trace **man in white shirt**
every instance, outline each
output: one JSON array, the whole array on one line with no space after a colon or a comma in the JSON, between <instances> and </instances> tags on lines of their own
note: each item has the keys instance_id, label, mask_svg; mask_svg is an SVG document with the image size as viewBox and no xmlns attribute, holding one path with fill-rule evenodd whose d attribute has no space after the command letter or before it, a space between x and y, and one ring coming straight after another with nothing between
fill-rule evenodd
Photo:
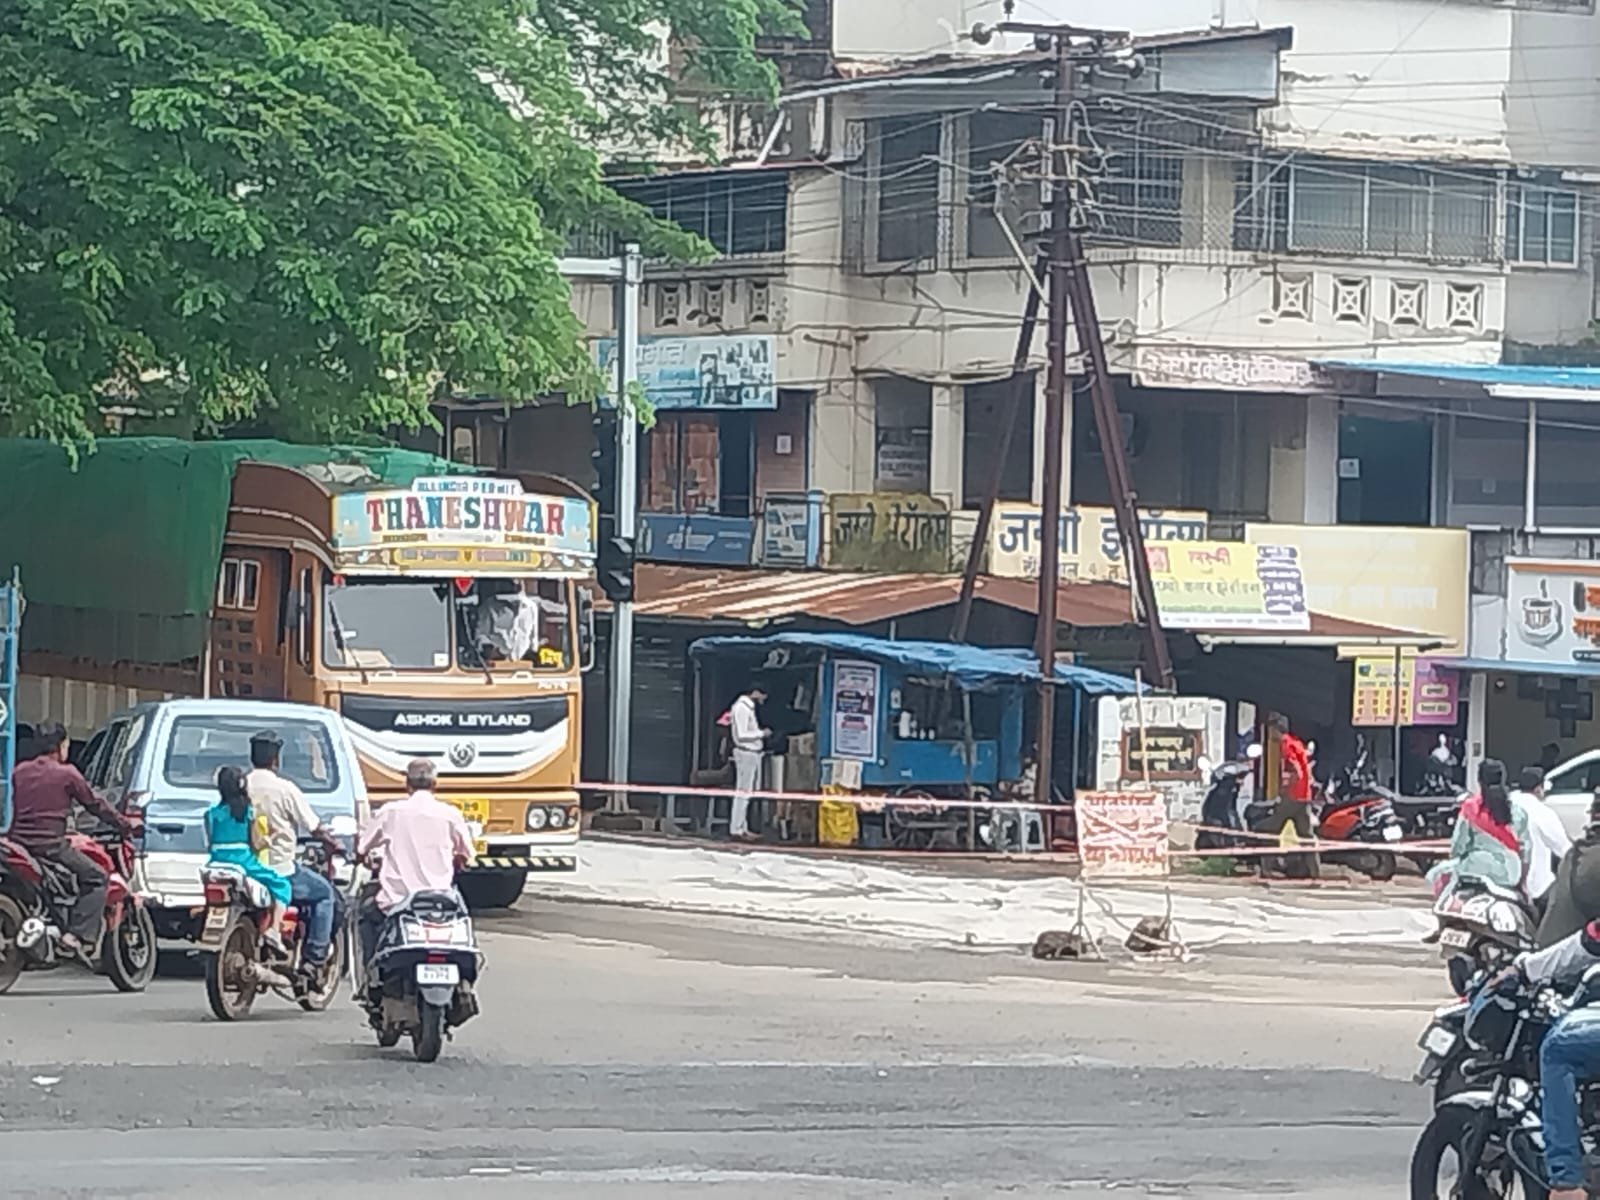
<instances>
[{"instance_id":1,"label":"man in white shirt","mask_svg":"<svg viewBox=\"0 0 1600 1200\"><path fill-rule=\"evenodd\" d=\"M1530 766L1523 769L1519 781L1519 788L1511 793L1512 804L1521 805L1528 815L1531 852L1525 883L1527 893L1532 900L1541 900L1555 882L1556 866L1571 848L1571 841L1559 816L1544 801L1544 772L1540 767Z\"/></svg>"},{"instance_id":2,"label":"man in white shirt","mask_svg":"<svg viewBox=\"0 0 1600 1200\"><path fill-rule=\"evenodd\" d=\"M757 707L767 699L765 687L753 685L735 700L730 710L730 733L735 771L735 792L732 803L729 831L731 837L743 840L751 839L748 823L750 794L758 788L763 755L769 731L761 726Z\"/></svg>"},{"instance_id":3,"label":"man in white shirt","mask_svg":"<svg viewBox=\"0 0 1600 1200\"><path fill-rule=\"evenodd\" d=\"M274 733L265 730L250 739L251 770L244 781L254 812L266 821L266 866L291 880L292 899L307 927L301 962L308 975L316 976L327 958L337 917L337 895L328 880L297 862L298 839L303 834L321 839L330 856L344 852L298 787L278 773L283 741Z\"/></svg>"}]
</instances>

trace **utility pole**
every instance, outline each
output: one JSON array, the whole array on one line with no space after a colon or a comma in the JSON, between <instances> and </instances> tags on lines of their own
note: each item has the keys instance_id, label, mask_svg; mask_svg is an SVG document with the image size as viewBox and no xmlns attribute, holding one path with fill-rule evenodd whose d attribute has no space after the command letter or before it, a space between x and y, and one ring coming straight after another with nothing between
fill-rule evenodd
<instances>
[{"instance_id":1,"label":"utility pole","mask_svg":"<svg viewBox=\"0 0 1600 1200\"><path fill-rule=\"evenodd\" d=\"M1040 305L1040 287L1046 278L1049 258L1042 252L1033 265L1017 344L1012 365L1011 390L996 449L984 502L980 508L977 522L965 563L961 589L950 635L951 642L965 641L970 620L980 563L987 548L993 516L1024 396L1024 389L1032 380L1026 373L1036 329Z\"/></svg>"},{"instance_id":2,"label":"utility pole","mask_svg":"<svg viewBox=\"0 0 1600 1200\"><path fill-rule=\"evenodd\" d=\"M1096 427L1104 456L1119 534L1145 629L1145 657L1150 676L1159 688L1172 685L1172 671L1138 517L1136 497L1121 438L1121 426L1081 235L1073 226L1074 192L1072 106L1076 62L1100 57L1107 39L1127 36L1094 30L1005 21L997 32L1031 34L1039 48L1054 47L1053 138L1046 157L1052 187L1048 279L1047 374L1041 525L1041 548L1035 652L1047 681L1053 677L1058 619L1060 533L1062 512L1062 443L1069 390L1067 375L1068 314L1075 318L1080 351L1085 357ZM1050 795L1055 698L1053 686L1047 682L1041 691L1036 773L1044 795ZM1090 43L1082 55L1074 53L1073 37Z\"/></svg>"},{"instance_id":3,"label":"utility pole","mask_svg":"<svg viewBox=\"0 0 1600 1200\"><path fill-rule=\"evenodd\" d=\"M1052 33L1056 53L1053 110L1054 128L1048 153L1051 194L1050 245L1048 274L1047 369L1042 492L1041 548L1035 649L1044 681L1039 695L1039 724L1036 745L1036 780L1043 797L1052 796L1055 699L1054 671L1058 617L1063 458L1062 448L1068 387L1066 362L1069 306L1067 268L1071 206L1069 148L1074 65L1068 31Z\"/></svg>"}]
</instances>

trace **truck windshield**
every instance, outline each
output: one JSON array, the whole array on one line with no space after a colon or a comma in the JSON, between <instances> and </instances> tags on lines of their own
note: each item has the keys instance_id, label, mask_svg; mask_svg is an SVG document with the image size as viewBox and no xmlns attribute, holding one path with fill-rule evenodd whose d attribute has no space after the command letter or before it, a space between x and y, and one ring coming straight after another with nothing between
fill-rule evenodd
<instances>
[{"instance_id":1,"label":"truck windshield","mask_svg":"<svg viewBox=\"0 0 1600 1200\"><path fill-rule=\"evenodd\" d=\"M565 669L571 665L571 622L567 598L570 592L565 580L545 578L481 578L455 596L458 664L463 668L496 670Z\"/></svg>"},{"instance_id":2,"label":"truck windshield","mask_svg":"<svg viewBox=\"0 0 1600 1200\"><path fill-rule=\"evenodd\" d=\"M448 669L450 662L450 585L449 581L390 579L344 579L330 582L324 591L323 661L329 667L349 669Z\"/></svg>"}]
</instances>

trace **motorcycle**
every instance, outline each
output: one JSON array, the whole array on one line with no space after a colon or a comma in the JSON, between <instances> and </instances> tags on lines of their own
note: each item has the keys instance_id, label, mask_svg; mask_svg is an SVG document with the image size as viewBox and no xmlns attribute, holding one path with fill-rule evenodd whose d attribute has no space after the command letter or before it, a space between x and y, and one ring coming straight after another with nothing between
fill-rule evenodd
<instances>
[{"instance_id":1,"label":"motorcycle","mask_svg":"<svg viewBox=\"0 0 1600 1200\"><path fill-rule=\"evenodd\" d=\"M78 883L70 871L48 860L37 858L18 843L0 836L0 994L12 987L25 968L50 968L70 957L60 944L70 911L78 896ZM133 891L131 883L138 831L136 824L126 833L113 829L69 833L68 844L95 864L108 879L108 891L96 970L106 975L119 992L143 991L154 976L158 960L155 924L143 898Z\"/></svg>"},{"instance_id":2,"label":"motorcycle","mask_svg":"<svg viewBox=\"0 0 1600 1200\"><path fill-rule=\"evenodd\" d=\"M345 972L347 957L343 915L344 897L335 886L335 935L330 946L328 960L315 982L308 982L301 971L306 928L294 906L286 909L279 930L284 949L280 951L266 939L274 902L264 886L238 866L211 862L201 869L206 909L198 945L206 954L205 977L208 1002L219 1021L236 1021L247 1016L259 994L270 991L308 1012L322 1012L333 1002ZM301 843L297 856L303 865L333 880L333 861L319 841Z\"/></svg>"},{"instance_id":3,"label":"motorcycle","mask_svg":"<svg viewBox=\"0 0 1600 1200\"><path fill-rule=\"evenodd\" d=\"M1540 1102L1539 1049L1547 1033L1564 1014L1600 992L1600 966L1587 970L1577 991L1569 997L1546 985L1530 985L1515 977L1492 988L1487 975L1480 972L1470 988L1475 994L1457 1036L1468 1047L1461 1073L1467 1086L1443 1098L1415 1145L1410 1166L1411 1200L1436 1200L1440 1197L1498 1198L1545 1196L1548 1189L1544 1171ZM1600 1089L1590 1084L1580 1091L1580 1116L1586 1143L1600 1133ZM1423 1036L1424 1068L1438 1055L1451 1031L1437 1020ZM1444 1175L1448 1160L1453 1160L1454 1172Z\"/></svg>"},{"instance_id":4,"label":"motorcycle","mask_svg":"<svg viewBox=\"0 0 1600 1200\"><path fill-rule=\"evenodd\" d=\"M1370 769L1367 750L1363 744L1354 761L1330 783L1318 818L1317 836L1322 840L1374 844L1372 849L1337 850L1326 852L1325 857L1331 861L1344 863L1378 881L1390 880L1397 870L1397 855L1391 847L1404 839L1404 828L1395 810L1396 794L1377 783Z\"/></svg>"},{"instance_id":5,"label":"motorcycle","mask_svg":"<svg viewBox=\"0 0 1600 1200\"><path fill-rule=\"evenodd\" d=\"M1201 824L1204 828L1196 835L1196 850L1224 852L1232 850L1261 850L1272 845L1280 833L1277 803L1257 797L1239 813L1238 801L1244 779L1251 775L1263 751L1258 743L1247 747L1245 759L1213 765L1207 757L1201 756L1197 764L1203 773L1210 772L1210 787L1202 803ZM1315 878L1318 874L1317 856L1309 853L1273 853L1254 854L1250 860L1262 874L1275 872L1291 878ZM1236 835L1226 830L1239 830Z\"/></svg>"},{"instance_id":6,"label":"motorcycle","mask_svg":"<svg viewBox=\"0 0 1600 1200\"><path fill-rule=\"evenodd\" d=\"M454 890L416 892L386 915L370 963L364 964L360 1000L381 1047L390 1049L404 1036L410 1036L415 1059L429 1064L439 1057L445 1037L480 1011L475 988L482 960L467 907Z\"/></svg>"},{"instance_id":7,"label":"motorcycle","mask_svg":"<svg viewBox=\"0 0 1600 1200\"><path fill-rule=\"evenodd\" d=\"M1434 904L1433 913L1440 925L1439 941L1443 955L1448 959L1459 954L1474 968L1493 973L1510 964L1517 955L1533 947L1538 922L1531 906L1519 892L1473 876L1463 876L1441 895Z\"/></svg>"}]
</instances>

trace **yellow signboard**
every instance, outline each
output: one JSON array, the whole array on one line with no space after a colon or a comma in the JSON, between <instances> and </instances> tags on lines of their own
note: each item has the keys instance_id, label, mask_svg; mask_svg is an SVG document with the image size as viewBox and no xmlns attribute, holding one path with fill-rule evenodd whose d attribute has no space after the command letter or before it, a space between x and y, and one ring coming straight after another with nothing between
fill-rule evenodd
<instances>
[{"instance_id":1,"label":"yellow signboard","mask_svg":"<svg viewBox=\"0 0 1600 1200\"><path fill-rule=\"evenodd\" d=\"M1218 630L1304 631L1309 628L1309 613L1306 605L1297 551L1292 547L1216 542L1147 545L1147 554L1162 623L1174 628Z\"/></svg>"},{"instance_id":2,"label":"yellow signboard","mask_svg":"<svg viewBox=\"0 0 1600 1200\"><path fill-rule=\"evenodd\" d=\"M1407 655L1401 656L1399 686L1397 690L1395 656L1389 655L1362 655L1353 661L1352 726L1370 726L1453 725L1458 718L1458 682L1455 672L1434 666L1429 660Z\"/></svg>"},{"instance_id":3,"label":"yellow signboard","mask_svg":"<svg viewBox=\"0 0 1600 1200\"><path fill-rule=\"evenodd\" d=\"M832 569L923 572L938 573L950 570L950 511L943 501L927 495L895 493L837 494L828 497L826 520L827 566Z\"/></svg>"},{"instance_id":4,"label":"yellow signboard","mask_svg":"<svg viewBox=\"0 0 1600 1200\"><path fill-rule=\"evenodd\" d=\"M1062 580L1127 582L1128 575L1113 509L1076 506L1063 510L1060 526L1060 571ZM1000 577L1038 578L1042 549L1042 520L1040 507L1001 501L996 506L989 536L989 573ZM1210 517L1205 511L1140 509L1140 522L1146 544L1205 541Z\"/></svg>"},{"instance_id":5,"label":"yellow signboard","mask_svg":"<svg viewBox=\"0 0 1600 1200\"><path fill-rule=\"evenodd\" d=\"M1316 526L1255 523L1246 526L1246 542L1292 546L1298 548L1308 606L1317 613L1388 628L1434 634L1447 643L1428 653L1446 656L1463 652L1467 637L1469 537L1467 530L1357 526Z\"/></svg>"}]
</instances>

